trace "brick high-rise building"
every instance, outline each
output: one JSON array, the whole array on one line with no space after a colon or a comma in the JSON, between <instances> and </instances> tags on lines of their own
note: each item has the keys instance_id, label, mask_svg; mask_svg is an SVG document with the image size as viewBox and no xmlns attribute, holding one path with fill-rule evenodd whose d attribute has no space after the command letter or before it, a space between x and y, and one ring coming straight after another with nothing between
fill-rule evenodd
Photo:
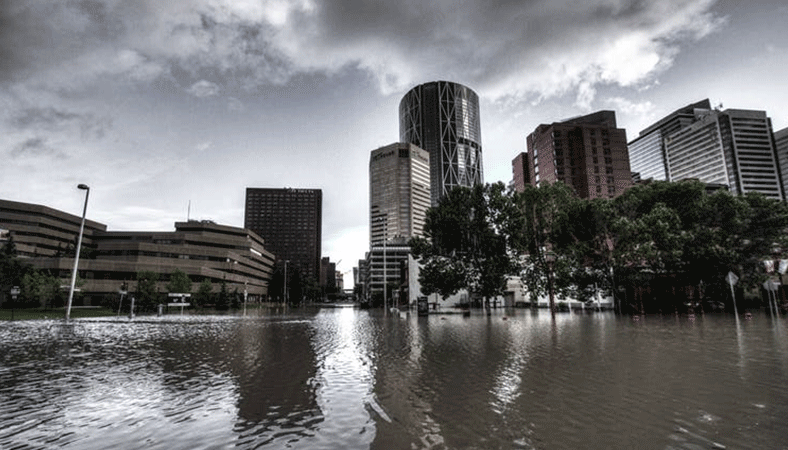
<instances>
[{"instance_id":1,"label":"brick high-rise building","mask_svg":"<svg viewBox=\"0 0 788 450\"><path fill-rule=\"evenodd\" d=\"M600 111L588 115L560 122L539 125L527 138L529 175L531 185L538 186L542 182L550 183L561 181L571 187L580 198L612 198L624 192L631 184L631 175L627 150L626 131L617 127L614 111Z\"/></svg>"},{"instance_id":2,"label":"brick high-rise building","mask_svg":"<svg viewBox=\"0 0 788 450\"><path fill-rule=\"evenodd\" d=\"M316 281L320 279L321 244L322 234L322 191L318 189L264 188L247 188L244 227L253 231L264 239L266 248L274 254L278 261L288 261L288 269L298 268L305 277L310 277Z\"/></svg>"},{"instance_id":3,"label":"brick high-rise building","mask_svg":"<svg viewBox=\"0 0 788 450\"><path fill-rule=\"evenodd\" d=\"M513 159L512 164L513 177L512 182L512 186L515 191L520 192L524 191L526 185L530 184L530 174L528 164L528 153L524 152L521 152Z\"/></svg>"}]
</instances>

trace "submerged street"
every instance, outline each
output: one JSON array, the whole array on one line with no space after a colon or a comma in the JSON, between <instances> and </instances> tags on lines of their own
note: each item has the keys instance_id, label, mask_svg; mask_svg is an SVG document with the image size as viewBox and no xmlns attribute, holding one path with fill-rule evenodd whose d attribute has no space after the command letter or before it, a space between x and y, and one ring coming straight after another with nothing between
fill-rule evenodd
<instances>
[{"instance_id":1,"label":"submerged street","mask_svg":"<svg viewBox=\"0 0 788 450\"><path fill-rule=\"evenodd\" d=\"M644 316L638 319L606 313L550 315L548 311L498 310L489 317L478 310L470 317L452 314L421 317L345 308L280 311L245 316L172 316L129 319L6 322L0 326L0 448L119 448L184 449L254 448L347 449L501 449L638 448L644 449L777 448L785 444L785 419L788 415L788 332L785 321L760 311L738 324L730 314Z\"/></svg>"}]
</instances>

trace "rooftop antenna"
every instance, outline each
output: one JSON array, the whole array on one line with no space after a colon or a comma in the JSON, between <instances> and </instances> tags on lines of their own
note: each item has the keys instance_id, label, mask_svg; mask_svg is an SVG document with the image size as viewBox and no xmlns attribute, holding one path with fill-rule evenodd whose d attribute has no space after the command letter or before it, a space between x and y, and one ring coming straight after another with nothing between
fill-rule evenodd
<instances>
[{"instance_id":1,"label":"rooftop antenna","mask_svg":"<svg viewBox=\"0 0 788 450\"><path fill-rule=\"evenodd\" d=\"M187 212L187 222L191 221L190 220L190 212L191 200L188 201Z\"/></svg>"}]
</instances>

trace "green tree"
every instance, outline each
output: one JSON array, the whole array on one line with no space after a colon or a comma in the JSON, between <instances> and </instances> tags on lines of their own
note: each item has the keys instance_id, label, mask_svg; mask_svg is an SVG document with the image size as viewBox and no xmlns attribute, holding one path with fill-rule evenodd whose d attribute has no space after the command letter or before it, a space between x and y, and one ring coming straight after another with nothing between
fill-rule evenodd
<instances>
[{"instance_id":1,"label":"green tree","mask_svg":"<svg viewBox=\"0 0 788 450\"><path fill-rule=\"evenodd\" d=\"M157 286L157 282L159 277L156 272L148 271L142 271L137 273L137 284L135 294L135 309L138 311L153 311L160 302L161 301Z\"/></svg>"},{"instance_id":2,"label":"green tree","mask_svg":"<svg viewBox=\"0 0 788 450\"><path fill-rule=\"evenodd\" d=\"M302 302L305 289L304 282L300 270L293 270L291 276L288 277L288 284L290 288L288 296L288 300L291 305L300 305Z\"/></svg>"},{"instance_id":3,"label":"green tree","mask_svg":"<svg viewBox=\"0 0 788 450\"><path fill-rule=\"evenodd\" d=\"M11 300L10 290L15 286L21 287L23 278L28 271L32 270L32 267L20 260L17 255L16 248L12 234L0 250L0 299L3 305L10 306Z\"/></svg>"},{"instance_id":4,"label":"green tree","mask_svg":"<svg viewBox=\"0 0 788 450\"><path fill-rule=\"evenodd\" d=\"M194 303L195 307L202 308L211 301L212 291L213 287L211 282L209 278L204 278L199 285L196 293L193 298Z\"/></svg>"},{"instance_id":5,"label":"green tree","mask_svg":"<svg viewBox=\"0 0 788 450\"><path fill-rule=\"evenodd\" d=\"M167 285L167 288L170 293L191 293L192 286L192 282L188 275L183 271L179 269L175 269L175 270L170 276L170 280Z\"/></svg>"},{"instance_id":6,"label":"green tree","mask_svg":"<svg viewBox=\"0 0 788 450\"><path fill-rule=\"evenodd\" d=\"M230 301L229 294L227 287L226 281L223 280L220 285L220 289L218 294L216 297L215 308L219 310L225 310L229 309L230 305Z\"/></svg>"},{"instance_id":7,"label":"green tree","mask_svg":"<svg viewBox=\"0 0 788 450\"><path fill-rule=\"evenodd\" d=\"M575 197L570 188L561 182L537 186L526 186L525 191L514 194L514 201L516 212L513 217L512 241L520 256L520 275L531 296L531 300L535 303L537 297L546 293L552 278L554 290L559 291L570 286L568 273L573 265L572 255L564 244L567 239L566 228L573 220L569 213L576 208L579 200ZM547 255L556 256L551 262Z\"/></svg>"},{"instance_id":8,"label":"green tree","mask_svg":"<svg viewBox=\"0 0 788 450\"><path fill-rule=\"evenodd\" d=\"M321 295L321 290L319 286L317 281L312 276L306 276L302 278L302 290L303 298L307 301L314 303L320 301Z\"/></svg>"},{"instance_id":9,"label":"green tree","mask_svg":"<svg viewBox=\"0 0 788 450\"><path fill-rule=\"evenodd\" d=\"M491 185L478 185L471 188L459 187L454 189L441 199L436 207L428 209L424 230L425 238L415 238L410 241L412 254L423 265L419 278L424 293L429 294L436 292L445 297L453 294L464 288L484 299L485 306L489 307L490 298L505 293L506 279L514 270L514 255L510 244L511 216L515 208L502 182Z\"/></svg>"},{"instance_id":10,"label":"green tree","mask_svg":"<svg viewBox=\"0 0 788 450\"><path fill-rule=\"evenodd\" d=\"M277 263L274 268L271 278L268 285L268 295L270 300L280 302L284 301L284 272L283 268L281 264Z\"/></svg>"}]
</instances>

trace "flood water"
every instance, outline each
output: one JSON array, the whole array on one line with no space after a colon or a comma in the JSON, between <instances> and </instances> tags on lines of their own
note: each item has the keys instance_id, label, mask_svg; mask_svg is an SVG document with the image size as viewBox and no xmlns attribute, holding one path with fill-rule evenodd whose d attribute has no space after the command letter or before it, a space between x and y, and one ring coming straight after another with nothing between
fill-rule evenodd
<instances>
[{"instance_id":1,"label":"flood water","mask_svg":"<svg viewBox=\"0 0 788 450\"><path fill-rule=\"evenodd\" d=\"M785 321L760 312L737 325L734 315L648 316L639 319L611 314L557 314L553 321L548 311L515 310L473 315L400 316L347 308L258 313L250 316L178 316L113 320L9 322L0 324L0 449L98 449L121 448L170 449L635 449L788 449L788 332Z\"/></svg>"}]
</instances>

